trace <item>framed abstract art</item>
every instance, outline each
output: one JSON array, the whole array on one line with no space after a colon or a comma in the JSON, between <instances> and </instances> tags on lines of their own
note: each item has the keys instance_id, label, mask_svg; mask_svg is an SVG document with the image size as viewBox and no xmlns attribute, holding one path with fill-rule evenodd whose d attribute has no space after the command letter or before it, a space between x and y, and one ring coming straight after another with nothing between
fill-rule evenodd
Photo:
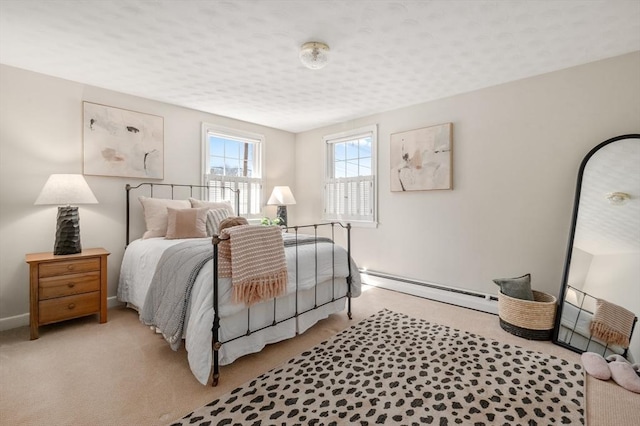
<instances>
[{"instance_id":1,"label":"framed abstract art","mask_svg":"<svg viewBox=\"0 0 640 426\"><path fill-rule=\"evenodd\" d=\"M83 101L83 171L85 175L115 176L132 178L163 179L164 163L164 126L163 117Z\"/></svg>"},{"instance_id":2,"label":"framed abstract art","mask_svg":"<svg viewBox=\"0 0 640 426\"><path fill-rule=\"evenodd\" d=\"M391 185L391 191L413 191L436 190L448 190L453 189L452 176L452 122L393 134L390 141Z\"/></svg>"}]
</instances>

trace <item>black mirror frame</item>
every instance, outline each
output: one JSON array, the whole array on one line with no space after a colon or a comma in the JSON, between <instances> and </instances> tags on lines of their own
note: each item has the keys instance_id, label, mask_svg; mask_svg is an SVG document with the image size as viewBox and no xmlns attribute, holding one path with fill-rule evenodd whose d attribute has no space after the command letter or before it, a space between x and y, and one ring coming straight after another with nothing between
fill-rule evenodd
<instances>
[{"instance_id":1,"label":"black mirror frame","mask_svg":"<svg viewBox=\"0 0 640 426\"><path fill-rule=\"evenodd\" d=\"M570 269L576 226L582 186L583 175L587 164L593 155L603 147L620 140L625 139L640 139L640 134L627 134L614 137L599 144L589 151L582 161L578 173L573 208L571 225L565 262L562 281L557 301L558 305L552 339L553 343L578 353L585 352L558 339L559 333L565 294Z\"/></svg>"}]
</instances>

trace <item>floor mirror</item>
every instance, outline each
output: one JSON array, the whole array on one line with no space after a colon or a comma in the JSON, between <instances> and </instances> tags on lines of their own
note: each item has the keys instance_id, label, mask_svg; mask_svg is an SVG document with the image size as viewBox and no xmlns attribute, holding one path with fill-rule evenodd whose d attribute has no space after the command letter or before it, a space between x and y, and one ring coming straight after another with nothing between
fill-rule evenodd
<instances>
[{"instance_id":1,"label":"floor mirror","mask_svg":"<svg viewBox=\"0 0 640 426\"><path fill-rule=\"evenodd\" d=\"M640 329L637 325L637 318L640 314L640 133L614 137L601 143L587 153L580 166L577 182L571 228L554 332L553 342L577 352L597 352L606 357L617 352L634 362L640 362ZM626 339L621 334L629 334Z\"/></svg>"}]
</instances>

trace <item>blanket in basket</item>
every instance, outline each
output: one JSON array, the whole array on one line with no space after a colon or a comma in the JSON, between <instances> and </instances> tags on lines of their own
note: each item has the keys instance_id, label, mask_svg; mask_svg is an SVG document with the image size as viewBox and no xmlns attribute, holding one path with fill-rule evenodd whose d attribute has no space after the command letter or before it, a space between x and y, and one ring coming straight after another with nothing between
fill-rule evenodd
<instances>
[{"instance_id":1,"label":"blanket in basket","mask_svg":"<svg viewBox=\"0 0 640 426\"><path fill-rule=\"evenodd\" d=\"M243 303L250 305L283 295L286 291L287 279L287 271L281 227L270 226L240 225L224 229L219 237L223 240L219 245L218 269L220 277L231 277L232 281L234 303Z\"/></svg>"}]
</instances>

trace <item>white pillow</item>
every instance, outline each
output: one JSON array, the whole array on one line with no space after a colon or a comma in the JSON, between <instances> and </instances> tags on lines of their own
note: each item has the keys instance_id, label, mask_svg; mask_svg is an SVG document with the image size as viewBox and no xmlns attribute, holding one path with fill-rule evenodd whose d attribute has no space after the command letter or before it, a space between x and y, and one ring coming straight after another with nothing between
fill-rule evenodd
<instances>
[{"instance_id":1,"label":"white pillow","mask_svg":"<svg viewBox=\"0 0 640 426\"><path fill-rule=\"evenodd\" d=\"M229 211L225 208L220 208L216 209L209 209L206 215L206 228L207 236L219 235L219 226L220 222L230 216Z\"/></svg>"},{"instance_id":2,"label":"white pillow","mask_svg":"<svg viewBox=\"0 0 640 426\"><path fill-rule=\"evenodd\" d=\"M189 202L191 203L191 207L196 208L208 207L210 209L218 209L222 208L227 209L230 215L235 215L233 207L230 202L213 202L195 199L193 198L189 198Z\"/></svg>"},{"instance_id":3,"label":"white pillow","mask_svg":"<svg viewBox=\"0 0 640 426\"><path fill-rule=\"evenodd\" d=\"M206 223L208 208L197 208L175 209L168 207L168 223L166 235L165 239L201 238L207 237L206 227Z\"/></svg>"},{"instance_id":4,"label":"white pillow","mask_svg":"<svg viewBox=\"0 0 640 426\"><path fill-rule=\"evenodd\" d=\"M167 231L168 217L167 207L178 209L191 207L191 203L187 200L177 200L154 198L140 196L138 198L143 208L146 227L147 231L143 234L142 239L145 239L155 237L164 237Z\"/></svg>"}]
</instances>

